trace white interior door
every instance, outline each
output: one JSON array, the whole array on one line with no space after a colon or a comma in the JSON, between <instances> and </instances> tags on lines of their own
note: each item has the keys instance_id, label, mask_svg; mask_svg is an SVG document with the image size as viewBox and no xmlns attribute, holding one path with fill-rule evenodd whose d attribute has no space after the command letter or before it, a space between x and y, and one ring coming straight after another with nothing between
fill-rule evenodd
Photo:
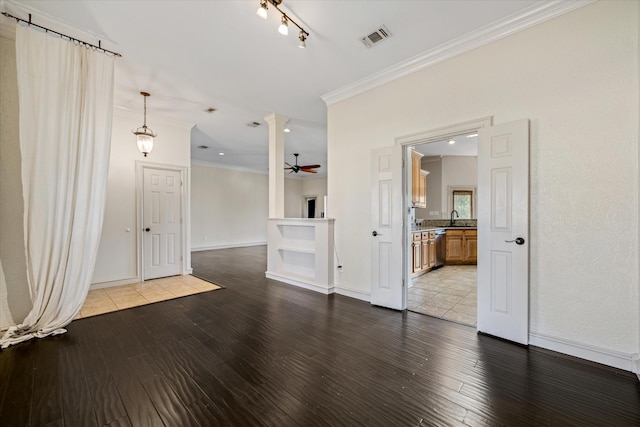
<instances>
[{"instance_id":1,"label":"white interior door","mask_svg":"<svg viewBox=\"0 0 640 427\"><path fill-rule=\"evenodd\" d=\"M181 274L182 266L181 261L181 244L182 240L181 231L181 175L180 171L159 169L144 167L143 183L143 276L144 280Z\"/></svg>"},{"instance_id":2,"label":"white interior door","mask_svg":"<svg viewBox=\"0 0 640 427\"><path fill-rule=\"evenodd\" d=\"M373 150L372 155L372 225L370 238L372 242L372 277L371 300L372 304L399 310L406 308L405 294L403 289L402 256L402 240L403 220L402 197L402 146L396 146Z\"/></svg>"},{"instance_id":3,"label":"white interior door","mask_svg":"<svg viewBox=\"0 0 640 427\"><path fill-rule=\"evenodd\" d=\"M529 173L529 120L518 121L479 130L478 147L478 268L478 314L477 325L478 331L523 344L528 344L529 304L528 248L529 244L528 227Z\"/></svg>"}]
</instances>

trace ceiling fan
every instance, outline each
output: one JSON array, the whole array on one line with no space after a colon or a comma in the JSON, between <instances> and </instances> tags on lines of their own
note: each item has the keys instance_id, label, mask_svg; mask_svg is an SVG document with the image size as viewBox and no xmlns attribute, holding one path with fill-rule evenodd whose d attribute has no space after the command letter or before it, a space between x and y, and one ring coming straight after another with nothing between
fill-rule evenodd
<instances>
[{"instance_id":1,"label":"ceiling fan","mask_svg":"<svg viewBox=\"0 0 640 427\"><path fill-rule=\"evenodd\" d=\"M318 164L308 165L298 165L298 159L299 153L294 153L295 159L296 157L295 165L289 165L291 164L285 162L285 164L289 167L283 168L286 170L290 170L289 174L292 173L298 173L299 171L311 173L317 173L317 171L313 170L313 169L322 167Z\"/></svg>"}]
</instances>

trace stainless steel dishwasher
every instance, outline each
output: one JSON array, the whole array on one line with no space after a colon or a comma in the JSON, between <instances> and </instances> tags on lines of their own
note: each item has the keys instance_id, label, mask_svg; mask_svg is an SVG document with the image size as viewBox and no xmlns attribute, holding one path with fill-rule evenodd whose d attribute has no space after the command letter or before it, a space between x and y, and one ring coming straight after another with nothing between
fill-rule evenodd
<instances>
[{"instance_id":1,"label":"stainless steel dishwasher","mask_svg":"<svg viewBox=\"0 0 640 427\"><path fill-rule=\"evenodd\" d=\"M436 230L435 237L436 257L435 255L435 268L443 266L445 261L446 251L446 229L440 229Z\"/></svg>"}]
</instances>

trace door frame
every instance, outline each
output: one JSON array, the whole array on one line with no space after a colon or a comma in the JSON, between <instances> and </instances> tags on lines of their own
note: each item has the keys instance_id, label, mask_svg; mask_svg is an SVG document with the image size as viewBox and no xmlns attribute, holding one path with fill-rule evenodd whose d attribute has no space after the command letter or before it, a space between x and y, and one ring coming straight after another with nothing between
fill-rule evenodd
<instances>
[{"instance_id":1,"label":"door frame","mask_svg":"<svg viewBox=\"0 0 640 427\"><path fill-rule=\"evenodd\" d=\"M493 115L481 118L424 131L395 138L395 145L402 145L402 158L405 163L410 160L409 154L410 147L420 144L433 142L466 133L472 133L477 131L482 128L491 127L493 124ZM411 168L404 168L402 179L403 238L402 247L402 264L403 280L407 285L403 287L403 309L407 309L408 290L411 277L411 267L408 261L410 258L410 247L409 236L411 231L410 210L410 202L408 194L410 190Z\"/></svg>"},{"instance_id":2,"label":"door frame","mask_svg":"<svg viewBox=\"0 0 640 427\"><path fill-rule=\"evenodd\" d=\"M141 281L145 281L144 260L144 246L143 242L144 214L144 173L145 169L156 169L172 171L180 173L180 178L182 183L180 194L180 211L181 219L180 230L181 234L180 245L181 262L181 275L188 275L192 273L191 263L190 246L190 180L189 167L182 166L141 161L135 161L136 179L136 216L137 274Z\"/></svg>"}]
</instances>

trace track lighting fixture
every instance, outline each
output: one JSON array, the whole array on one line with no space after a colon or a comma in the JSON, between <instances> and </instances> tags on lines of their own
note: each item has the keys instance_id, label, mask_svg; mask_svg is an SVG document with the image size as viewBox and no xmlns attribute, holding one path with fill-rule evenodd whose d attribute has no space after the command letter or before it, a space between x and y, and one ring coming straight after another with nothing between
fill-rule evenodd
<instances>
[{"instance_id":1,"label":"track lighting fixture","mask_svg":"<svg viewBox=\"0 0 640 427\"><path fill-rule=\"evenodd\" d=\"M306 36L304 32L302 31L300 31L299 36L299 42L298 47L301 48L306 48Z\"/></svg>"},{"instance_id":2,"label":"track lighting fixture","mask_svg":"<svg viewBox=\"0 0 640 427\"><path fill-rule=\"evenodd\" d=\"M260 5L256 13L257 13L258 16L264 19L268 18L267 17L267 0L261 0L260 3Z\"/></svg>"},{"instance_id":3,"label":"track lighting fixture","mask_svg":"<svg viewBox=\"0 0 640 427\"><path fill-rule=\"evenodd\" d=\"M281 22L278 28L279 33L283 35L288 35L289 23L290 22L300 30L299 35L299 42L298 47L302 48L306 48L306 40L310 34L299 25L289 16L279 8L283 0L260 0L260 5L257 11L257 15L264 19L267 19L267 14L268 4L271 4L282 16Z\"/></svg>"},{"instance_id":4,"label":"track lighting fixture","mask_svg":"<svg viewBox=\"0 0 640 427\"><path fill-rule=\"evenodd\" d=\"M288 21L286 16L283 16L281 20L281 23L278 29L278 32L283 35L288 35Z\"/></svg>"},{"instance_id":5,"label":"track lighting fixture","mask_svg":"<svg viewBox=\"0 0 640 427\"><path fill-rule=\"evenodd\" d=\"M153 140L157 135L152 130L147 127L146 122L146 99L151 95L146 92L139 92L144 98L144 119L143 126L131 131L136 137L137 144L138 148L142 154L146 157L152 151L153 147Z\"/></svg>"}]
</instances>

